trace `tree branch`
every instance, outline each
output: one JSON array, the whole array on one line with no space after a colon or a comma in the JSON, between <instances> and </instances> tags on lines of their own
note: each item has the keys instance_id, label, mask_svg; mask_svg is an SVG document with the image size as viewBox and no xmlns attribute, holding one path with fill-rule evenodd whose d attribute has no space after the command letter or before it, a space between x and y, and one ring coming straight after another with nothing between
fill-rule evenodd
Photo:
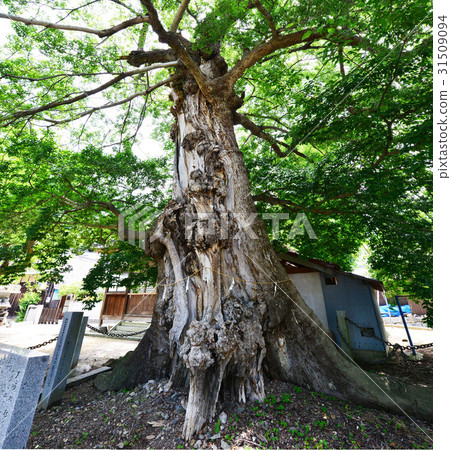
<instances>
[{"instance_id":1,"label":"tree branch","mask_svg":"<svg viewBox=\"0 0 451 450\"><path fill-rule=\"evenodd\" d=\"M140 73L144 73L154 69L161 68L172 67L174 63L167 63L138 69L120 74L106 83L103 84L94 89L82 93L66 100L57 100L44 105L26 110L18 111L9 115L0 118L0 122L4 122L10 119L14 119L9 122L2 125L4 127L9 125L19 118L32 116L40 112L52 109L60 106L72 104L102 91L117 83L123 79Z\"/></svg>"},{"instance_id":2,"label":"tree branch","mask_svg":"<svg viewBox=\"0 0 451 450\"><path fill-rule=\"evenodd\" d=\"M97 72L89 73L63 73L41 77L31 77L21 76L4 73L1 76L5 78L18 79L32 82L36 82L49 80L57 78L86 77L104 75L119 75L121 72ZM126 59L126 57L122 57L119 59Z\"/></svg>"},{"instance_id":3,"label":"tree branch","mask_svg":"<svg viewBox=\"0 0 451 450\"><path fill-rule=\"evenodd\" d=\"M143 96L148 95L152 92L158 88L167 84L177 79L181 75L174 75L150 87L144 91L138 92L126 98L116 102L110 103L97 107L92 108L82 113L80 113L73 117L67 119L61 120L56 120L49 118L43 117L45 118L40 119L56 125L61 124L68 123L72 121L77 120L83 117L91 114L97 111L114 107L119 106L126 103L131 101L139 96Z\"/></svg>"},{"instance_id":4,"label":"tree branch","mask_svg":"<svg viewBox=\"0 0 451 450\"><path fill-rule=\"evenodd\" d=\"M318 214L324 215L341 214L356 214L358 211L351 211L329 210L324 210L316 208L313 209L309 208L305 208L291 201L281 199L265 193L255 195L252 197L254 201L259 201L274 205L278 205L286 207L291 211L301 211Z\"/></svg>"},{"instance_id":5,"label":"tree branch","mask_svg":"<svg viewBox=\"0 0 451 450\"><path fill-rule=\"evenodd\" d=\"M118 226L117 224L111 225L94 224L79 222L65 222L62 224L66 225L77 226L83 226L91 228L107 229L112 230L117 230Z\"/></svg>"},{"instance_id":6,"label":"tree branch","mask_svg":"<svg viewBox=\"0 0 451 450\"><path fill-rule=\"evenodd\" d=\"M127 9L133 13L139 15L139 13L129 6L125 4L119 0L109 0Z\"/></svg>"},{"instance_id":7,"label":"tree branch","mask_svg":"<svg viewBox=\"0 0 451 450\"><path fill-rule=\"evenodd\" d=\"M25 18L9 14L0 13L0 18L23 23L28 26L42 26L46 28L56 29L68 31L81 32L96 35L101 38L110 36L122 30L138 24L147 22L147 17L136 17L125 21L110 28L102 30L98 30L90 28L71 25L66 25Z\"/></svg>"},{"instance_id":8,"label":"tree branch","mask_svg":"<svg viewBox=\"0 0 451 450\"><path fill-rule=\"evenodd\" d=\"M278 141L270 135L263 130L269 127L260 126L256 124L243 114L235 113L234 116L234 123L239 124L251 132L255 136L265 140L270 143L272 148L278 156L282 158L288 156L291 152L290 150L283 152L280 148L281 144L289 149L288 145L282 142ZM292 152L304 158L309 162L313 162L308 156L301 152L295 150Z\"/></svg>"},{"instance_id":9,"label":"tree branch","mask_svg":"<svg viewBox=\"0 0 451 450\"><path fill-rule=\"evenodd\" d=\"M178 9L171 25L170 30L172 32L176 32L185 12L188 7L190 0L182 0L182 1Z\"/></svg>"},{"instance_id":10,"label":"tree branch","mask_svg":"<svg viewBox=\"0 0 451 450\"><path fill-rule=\"evenodd\" d=\"M255 7L265 18L268 22L273 37L277 38L279 35L279 33L275 26L274 21L272 17L266 9L261 3L259 0L254 0L250 6L250 8Z\"/></svg>"},{"instance_id":11,"label":"tree branch","mask_svg":"<svg viewBox=\"0 0 451 450\"><path fill-rule=\"evenodd\" d=\"M135 67L138 67L144 64L149 65L156 63L164 63L175 62L177 59L177 54L171 49L158 49L150 51L145 51L141 50L131 51L128 55L119 57L119 60L126 60L128 64L129 64Z\"/></svg>"},{"instance_id":12,"label":"tree branch","mask_svg":"<svg viewBox=\"0 0 451 450\"><path fill-rule=\"evenodd\" d=\"M162 25L158 17L158 14L153 4L150 0L141 0L141 2L146 8L148 12L148 21L159 38L159 41L165 43L174 50L179 57L192 74L194 77L204 95L208 98L210 98L210 91L206 77L201 71L199 66L189 53L182 43L181 40L177 34L171 31L166 31Z\"/></svg>"},{"instance_id":13,"label":"tree branch","mask_svg":"<svg viewBox=\"0 0 451 450\"><path fill-rule=\"evenodd\" d=\"M329 201L338 199L342 199L347 198L354 195L358 193L362 187L360 184L357 188L351 191L350 192L337 194L329 198L321 200L316 203L316 207Z\"/></svg>"},{"instance_id":14,"label":"tree branch","mask_svg":"<svg viewBox=\"0 0 451 450\"><path fill-rule=\"evenodd\" d=\"M309 28L283 36L274 37L268 41L258 45L240 59L230 71L223 77L225 81L232 85L242 76L245 71L266 56L277 50L299 44L304 42L306 45L316 40L326 39L331 40L337 40L343 44L353 46L362 44L363 40L360 36L349 36L346 32L339 30L329 36L327 32L318 32L316 28ZM306 33L309 33L305 39Z\"/></svg>"}]
</instances>

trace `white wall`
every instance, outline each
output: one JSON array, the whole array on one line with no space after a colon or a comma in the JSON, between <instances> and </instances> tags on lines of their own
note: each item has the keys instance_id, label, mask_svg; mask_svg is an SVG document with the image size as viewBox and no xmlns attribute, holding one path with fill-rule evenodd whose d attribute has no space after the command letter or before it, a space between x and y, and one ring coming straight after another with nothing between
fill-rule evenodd
<instances>
[{"instance_id":1,"label":"white wall","mask_svg":"<svg viewBox=\"0 0 451 450\"><path fill-rule=\"evenodd\" d=\"M308 273L301 273L289 274L289 277L293 282L303 298L308 305L314 312L326 329L329 329L328 324L324 300L319 272L310 272Z\"/></svg>"},{"instance_id":2,"label":"white wall","mask_svg":"<svg viewBox=\"0 0 451 450\"><path fill-rule=\"evenodd\" d=\"M81 255L74 256L67 262L72 268L72 270L64 274L63 281L55 286L58 290L63 285L64 285L82 282L83 278L87 275L91 268L94 267L100 256L98 253L86 252ZM70 300L68 303L68 307L67 311L82 311L84 315L89 317L89 322L95 321L99 320L102 302L97 303L95 307L91 310L83 310L84 304L81 302Z\"/></svg>"},{"instance_id":3,"label":"white wall","mask_svg":"<svg viewBox=\"0 0 451 450\"><path fill-rule=\"evenodd\" d=\"M68 311L78 311L83 312L85 316L89 316L88 317L89 322L95 321L99 321L102 303L103 302L100 302L96 303L96 304L92 310L86 310L82 308L85 306L84 303L78 301L74 301L72 299L69 303Z\"/></svg>"},{"instance_id":4,"label":"white wall","mask_svg":"<svg viewBox=\"0 0 451 450\"><path fill-rule=\"evenodd\" d=\"M94 266L100 257L99 253L89 252L85 252L84 254L75 256L69 259L68 264L73 269L68 272L64 273L63 277L63 281L54 287L58 288L62 285L72 284L77 282L81 282L83 279Z\"/></svg>"}]
</instances>

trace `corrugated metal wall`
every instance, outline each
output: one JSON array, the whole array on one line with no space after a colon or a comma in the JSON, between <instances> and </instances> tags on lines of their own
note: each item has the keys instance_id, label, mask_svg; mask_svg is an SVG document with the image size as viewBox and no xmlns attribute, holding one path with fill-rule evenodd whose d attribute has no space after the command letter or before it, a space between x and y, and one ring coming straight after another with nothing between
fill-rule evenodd
<instances>
[{"instance_id":1,"label":"corrugated metal wall","mask_svg":"<svg viewBox=\"0 0 451 450\"><path fill-rule=\"evenodd\" d=\"M373 300L369 289L369 285L359 280L339 274L336 275L337 285L328 285L324 282L326 277L322 273L321 281L329 327L334 334L337 342L341 342L340 336L338 332L336 320L336 310L342 310L346 311L346 316L361 326L374 329L374 334L382 339L382 334ZM348 324L349 333L351 342L351 348L359 350L377 351L384 352L385 348L384 344L374 338L362 336L361 331L351 324Z\"/></svg>"}]
</instances>

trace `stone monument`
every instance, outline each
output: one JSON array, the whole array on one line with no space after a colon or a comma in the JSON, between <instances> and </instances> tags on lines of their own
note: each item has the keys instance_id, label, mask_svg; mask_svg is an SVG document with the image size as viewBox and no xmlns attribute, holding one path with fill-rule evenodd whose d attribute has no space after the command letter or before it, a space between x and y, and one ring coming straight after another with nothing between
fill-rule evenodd
<instances>
[{"instance_id":1,"label":"stone monument","mask_svg":"<svg viewBox=\"0 0 451 450\"><path fill-rule=\"evenodd\" d=\"M52 358L50 366L45 383L44 388L38 408L45 409L61 400L64 393L68 377L75 351L83 316L83 312L66 312L62 323L57 342Z\"/></svg>"},{"instance_id":2,"label":"stone monument","mask_svg":"<svg viewBox=\"0 0 451 450\"><path fill-rule=\"evenodd\" d=\"M88 320L88 316L83 316L78 335L72 362L71 366L71 370L72 369L76 367L78 363L82 345L84 338L86 327Z\"/></svg>"},{"instance_id":3,"label":"stone monument","mask_svg":"<svg viewBox=\"0 0 451 450\"><path fill-rule=\"evenodd\" d=\"M25 448L29 435L46 370L48 366L49 355L44 354L34 350L29 350L0 343L0 449Z\"/></svg>"}]
</instances>

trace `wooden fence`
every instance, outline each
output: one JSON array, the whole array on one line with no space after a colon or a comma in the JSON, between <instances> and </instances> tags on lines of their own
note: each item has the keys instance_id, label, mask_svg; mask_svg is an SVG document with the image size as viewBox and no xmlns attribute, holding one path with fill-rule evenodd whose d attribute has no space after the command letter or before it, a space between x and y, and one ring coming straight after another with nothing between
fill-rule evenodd
<instances>
[{"instance_id":1,"label":"wooden fence","mask_svg":"<svg viewBox=\"0 0 451 450\"><path fill-rule=\"evenodd\" d=\"M9 317L15 316L19 311L19 301L24 295L27 291L27 288L24 279L19 283L21 286L21 292L19 293L10 294L9 299L10 307L8 310ZM42 289L40 293L41 297L41 301L37 304L44 304L44 301L48 298L52 298L55 288L53 283L49 283L44 291ZM49 307L54 308L58 307L58 300L51 300ZM35 285L35 281L31 283Z\"/></svg>"},{"instance_id":2,"label":"wooden fence","mask_svg":"<svg viewBox=\"0 0 451 450\"><path fill-rule=\"evenodd\" d=\"M10 294L9 301L10 305L12 305L8 309L9 318L10 317L14 316L18 313L19 309L19 300L23 297L24 293L16 293L14 294Z\"/></svg>"},{"instance_id":3,"label":"wooden fence","mask_svg":"<svg viewBox=\"0 0 451 450\"><path fill-rule=\"evenodd\" d=\"M38 322L40 324L57 324L61 314L59 309L53 308L43 308L42 311L41 315Z\"/></svg>"},{"instance_id":4,"label":"wooden fence","mask_svg":"<svg viewBox=\"0 0 451 450\"><path fill-rule=\"evenodd\" d=\"M127 317L134 319L139 318L148 319L152 317L156 299L156 294L140 293L135 294L124 292L107 292L104 297L100 318L100 326L104 319L122 320Z\"/></svg>"}]
</instances>

